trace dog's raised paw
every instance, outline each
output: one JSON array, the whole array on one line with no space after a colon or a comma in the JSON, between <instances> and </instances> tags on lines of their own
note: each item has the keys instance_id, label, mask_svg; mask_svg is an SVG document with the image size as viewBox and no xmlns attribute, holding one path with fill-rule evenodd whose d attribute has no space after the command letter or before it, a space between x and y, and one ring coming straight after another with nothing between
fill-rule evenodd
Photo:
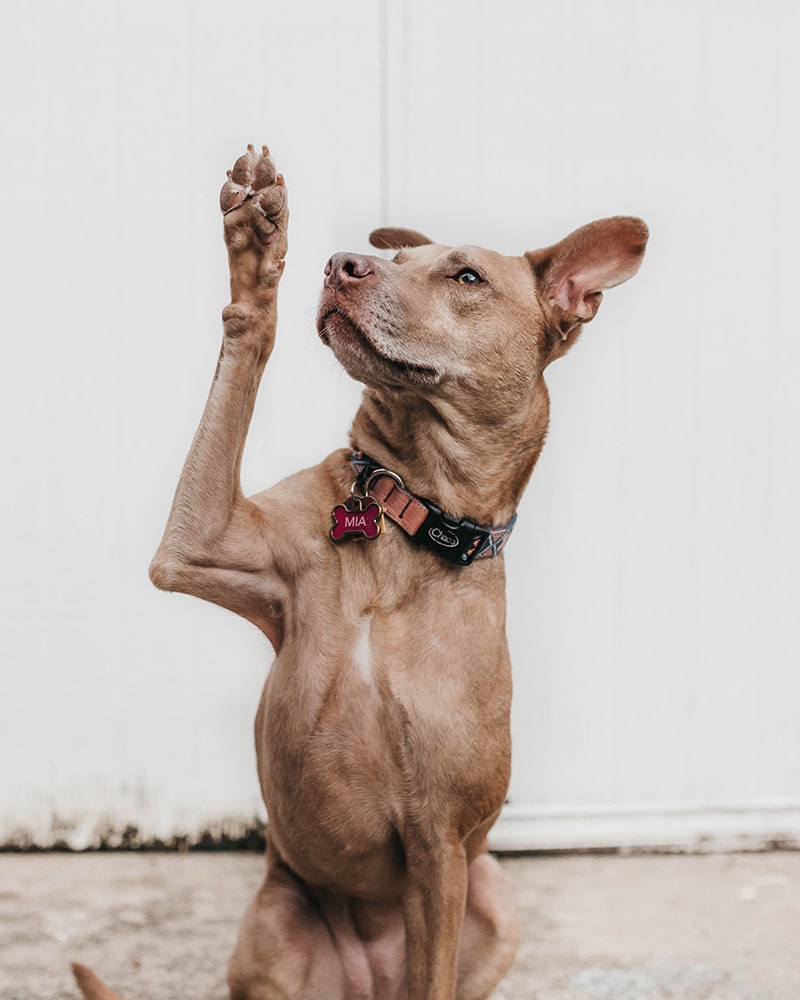
<instances>
[{"instance_id":1,"label":"dog's raised paw","mask_svg":"<svg viewBox=\"0 0 800 1000\"><path fill-rule=\"evenodd\" d=\"M283 176L278 173L267 146L262 146L259 153L251 143L246 152L237 159L232 169L227 172L228 180L223 184L220 194L220 207L226 217L249 202L254 213L252 221L258 223L257 215L263 220L258 229L267 228L267 233L280 224L280 218L286 207L286 191Z\"/></svg>"},{"instance_id":2,"label":"dog's raised paw","mask_svg":"<svg viewBox=\"0 0 800 1000\"><path fill-rule=\"evenodd\" d=\"M283 270L287 247L288 209L286 187L283 176L278 173L268 147L262 146L259 152L253 145L248 145L246 152L237 159L220 192L220 204L224 219L224 238L229 251L233 298L249 297L255 291L263 292L274 288Z\"/></svg>"}]
</instances>

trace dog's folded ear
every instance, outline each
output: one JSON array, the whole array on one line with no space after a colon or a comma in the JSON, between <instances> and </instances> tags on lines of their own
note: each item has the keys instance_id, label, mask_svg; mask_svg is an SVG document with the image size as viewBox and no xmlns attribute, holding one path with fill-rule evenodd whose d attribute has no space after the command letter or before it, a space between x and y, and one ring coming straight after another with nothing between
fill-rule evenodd
<instances>
[{"instance_id":1,"label":"dog's folded ear","mask_svg":"<svg viewBox=\"0 0 800 1000\"><path fill-rule=\"evenodd\" d=\"M375 230L370 234L369 240L371 245L379 249L393 249L398 250L403 248L420 246L432 244L432 240L415 230L395 227L383 227Z\"/></svg>"},{"instance_id":2,"label":"dog's folded ear","mask_svg":"<svg viewBox=\"0 0 800 1000\"><path fill-rule=\"evenodd\" d=\"M598 310L604 290L626 281L638 271L648 239L648 228L641 219L630 217L613 217L593 222L580 228L555 245L525 254L536 276L542 301L556 313L558 324L565 339L569 330L592 319Z\"/></svg>"}]
</instances>

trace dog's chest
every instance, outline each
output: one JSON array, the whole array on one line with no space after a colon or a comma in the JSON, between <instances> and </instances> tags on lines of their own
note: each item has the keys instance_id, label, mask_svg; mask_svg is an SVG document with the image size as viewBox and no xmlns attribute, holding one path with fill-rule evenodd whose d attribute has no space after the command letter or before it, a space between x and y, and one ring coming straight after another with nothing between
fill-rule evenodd
<instances>
[{"instance_id":1,"label":"dog's chest","mask_svg":"<svg viewBox=\"0 0 800 1000\"><path fill-rule=\"evenodd\" d=\"M360 620L356 626L354 642L350 660L357 678L370 690L375 690L376 686L373 665L371 634L372 630L372 615L368 614Z\"/></svg>"},{"instance_id":2,"label":"dog's chest","mask_svg":"<svg viewBox=\"0 0 800 1000\"><path fill-rule=\"evenodd\" d=\"M424 801L428 809L453 811L452 798L463 801L465 830L482 821L502 802L507 777L510 686L501 589L469 586L455 577L456 585L443 587L437 578L390 576L388 569L366 572L363 559L352 573L313 578L298 589L285 641L267 682L257 732L260 777L273 834L285 856L312 883L367 896L384 893L402 876L396 838Z\"/></svg>"},{"instance_id":3,"label":"dog's chest","mask_svg":"<svg viewBox=\"0 0 800 1000\"><path fill-rule=\"evenodd\" d=\"M272 671L265 708L265 726L269 757L292 771L319 769L322 782L341 769L344 782L356 780L375 786L377 795L387 794L410 777L403 768L430 769L439 755L455 762L451 767L470 767L469 749L484 742L480 730L507 715L510 694L503 600L493 600L491 590L461 586L442 588L423 579L403 590L396 580L383 590L373 585L374 577L362 576L324 589L331 596L328 603L319 601L319 589L311 588L299 597L290 633ZM412 761L406 751L410 740L421 757ZM292 758L292 747L300 748Z\"/></svg>"}]
</instances>

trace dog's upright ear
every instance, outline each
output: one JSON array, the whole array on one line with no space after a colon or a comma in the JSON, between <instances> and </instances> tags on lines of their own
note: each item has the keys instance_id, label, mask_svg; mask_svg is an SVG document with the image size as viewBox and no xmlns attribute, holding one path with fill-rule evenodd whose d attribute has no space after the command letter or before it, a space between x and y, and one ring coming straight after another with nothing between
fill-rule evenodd
<instances>
[{"instance_id":1,"label":"dog's upright ear","mask_svg":"<svg viewBox=\"0 0 800 1000\"><path fill-rule=\"evenodd\" d=\"M577 337L583 324L590 321L597 313L605 290L626 281L639 270L648 239L648 228L642 220L632 217L614 217L593 222L580 228L555 245L525 254L536 276L540 297L548 315L550 328L560 335L561 344L556 344L552 360L564 353Z\"/></svg>"},{"instance_id":2,"label":"dog's upright ear","mask_svg":"<svg viewBox=\"0 0 800 1000\"><path fill-rule=\"evenodd\" d=\"M393 249L398 250L404 248L414 247L432 244L432 240L415 230L395 227L383 227L375 230L370 234L369 240L371 245L379 249Z\"/></svg>"}]
</instances>

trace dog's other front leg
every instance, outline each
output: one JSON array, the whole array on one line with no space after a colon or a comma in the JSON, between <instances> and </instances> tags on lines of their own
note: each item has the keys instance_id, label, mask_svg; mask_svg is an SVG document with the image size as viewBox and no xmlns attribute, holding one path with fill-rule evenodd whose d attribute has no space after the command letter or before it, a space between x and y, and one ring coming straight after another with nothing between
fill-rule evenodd
<instances>
[{"instance_id":1,"label":"dog's other front leg","mask_svg":"<svg viewBox=\"0 0 800 1000\"><path fill-rule=\"evenodd\" d=\"M277 315L277 291L287 245L288 212L285 186L265 146L260 154L251 147L237 161L220 195L230 270L231 302L223 312L223 341L217 369L207 404L180 478L164 537L150 567L151 579L158 588L192 594L229 608L257 624L277 647L280 642L281 591L274 571L266 510L243 497L240 485L241 458L261 376L274 344Z\"/></svg>"},{"instance_id":2,"label":"dog's other front leg","mask_svg":"<svg viewBox=\"0 0 800 1000\"><path fill-rule=\"evenodd\" d=\"M459 941L466 908L468 870L465 850L462 843L440 843L437 847L406 844L407 882L403 900L406 935L408 990L409 1000L454 1000L456 993Z\"/></svg>"}]
</instances>

